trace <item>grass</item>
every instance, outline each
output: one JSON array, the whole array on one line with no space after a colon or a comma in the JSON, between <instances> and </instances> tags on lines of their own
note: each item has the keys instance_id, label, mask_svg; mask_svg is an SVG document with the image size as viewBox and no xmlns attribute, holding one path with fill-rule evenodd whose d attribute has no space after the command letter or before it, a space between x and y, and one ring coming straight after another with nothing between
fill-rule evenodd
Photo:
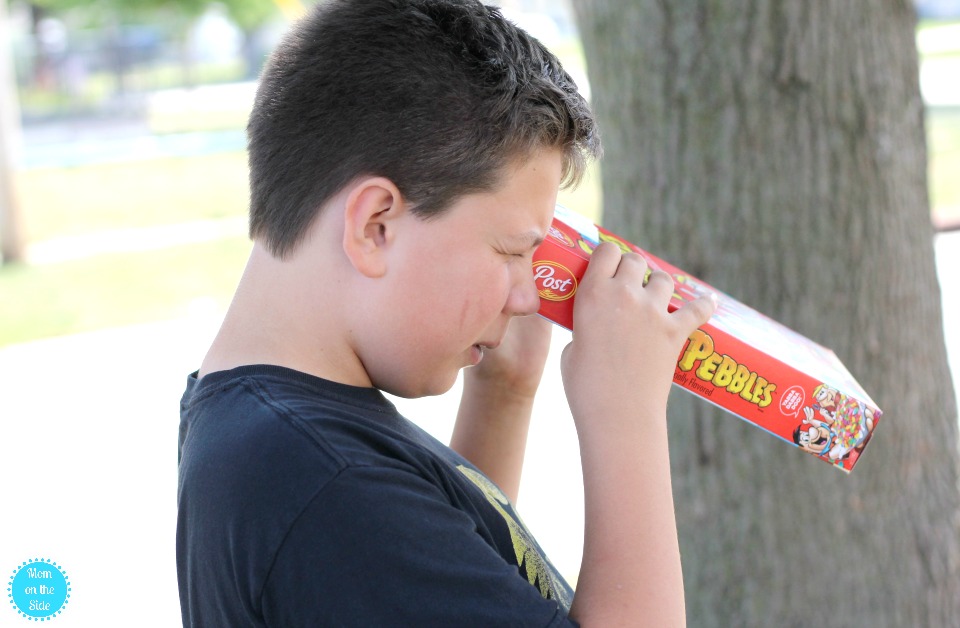
<instances>
[{"instance_id":1,"label":"grass","mask_svg":"<svg viewBox=\"0 0 960 628\"><path fill-rule=\"evenodd\" d=\"M0 346L42 338L122 325L175 318L186 314L199 303L221 309L226 307L242 270L250 245L246 238L232 238L223 240L130 254L100 255L65 263L35 266L15 265L0 268Z\"/></svg>"},{"instance_id":2,"label":"grass","mask_svg":"<svg viewBox=\"0 0 960 628\"><path fill-rule=\"evenodd\" d=\"M917 32L918 49L923 58L944 57L951 57L960 56L960 45L956 40L955 31L960 25L960 20L921 20L918 25Z\"/></svg>"},{"instance_id":3,"label":"grass","mask_svg":"<svg viewBox=\"0 0 960 628\"><path fill-rule=\"evenodd\" d=\"M929 162L928 166L931 202L936 219L953 222L960 222L960 179L957 175L960 171L960 107L931 110L928 114L927 123Z\"/></svg>"},{"instance_id":4,"label":"grass","mask_svg":"<svg viewBox=\"0 0 960 628\"><path fill-rule=\"evenodd\" d=\"M0 266L0 346L114 326L168 319L183 315L199 300L223 309L228 303L250 247L245 237L133 253L99 254L67 263ZM17 183L27 243L119 229L140 228L245 215L247 204L247 170L244 152L174 159L170 158L68 168L37 169L19 173Z\"/></svg>"},{"instance_id":5,"label":"grass","mask_svg":"<svg viewBox=\"0 0 960 628\"><path fill-rule=\"evenodd\" d=\"M135 228L244 215L248 206L246 154L239 152L187 158L173 158L94 165L72 168L45 168L22 172L18 180L26 241L38 241L117 228Z\"/></svg>"}]
</instances>

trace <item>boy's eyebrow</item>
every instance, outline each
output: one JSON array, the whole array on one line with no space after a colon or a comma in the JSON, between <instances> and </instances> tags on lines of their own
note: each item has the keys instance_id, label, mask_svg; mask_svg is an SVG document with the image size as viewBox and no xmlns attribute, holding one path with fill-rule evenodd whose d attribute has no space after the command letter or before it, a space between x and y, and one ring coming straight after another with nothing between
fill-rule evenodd
<instances>
[{"instance_id":1,"label":"boy's eyebrow","mask_svg":"<svg viewBox=\"0 0 960 628\"><path fill-rule=\"evenodd\" d=\"M509 236L506 239L508 243L515 246L520 249L530 249L538 247L542 243L544 239L543 235L536 231L531 230L526 232Z\"/></svg>"}]
</instances>

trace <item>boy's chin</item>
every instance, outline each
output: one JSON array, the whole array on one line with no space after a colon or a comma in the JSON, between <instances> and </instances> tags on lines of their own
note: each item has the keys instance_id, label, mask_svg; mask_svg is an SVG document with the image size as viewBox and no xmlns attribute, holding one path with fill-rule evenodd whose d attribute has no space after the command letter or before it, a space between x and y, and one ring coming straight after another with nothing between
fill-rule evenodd
<instances>
[{"instance_id":1,"label":"boy's chin","mask_svg":"<svg viewBox=\"0 0 960 628\"><path fill-rule=\"evenodd\" d=\"M383 385L373 384L384 392L401 398L412 399L442 395L448 392L456 382L459 370L448 373L434 373L431 377L420 380L404 380L387 383Z\"/></svg>"}]
</instances>

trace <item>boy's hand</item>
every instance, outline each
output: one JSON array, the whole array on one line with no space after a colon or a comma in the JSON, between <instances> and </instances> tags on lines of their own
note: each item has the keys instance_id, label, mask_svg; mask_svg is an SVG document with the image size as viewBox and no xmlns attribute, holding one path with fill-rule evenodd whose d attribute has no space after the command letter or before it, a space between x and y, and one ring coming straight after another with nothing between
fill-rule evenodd
<instances>
[{"instance_id":1,"label":"boy's hand","mask_svg":"<svg viewBox=\"0 0 960 628\"><path fill-rule=\"evenodd\" d=\"M708 320L717 306L714 298L702 297L671 313L667 309L674 288L673 279L664 272L653 272L644 286L647 264L643 257L635 253L622 254L617 246L605 243L596 248L578 290L574 310L573 340L565 349L560 361L564 385L577 430L584 478L585 518L584 551L577 590L569 615L584 625L630 625L677 626L686 624L682 572L673 503L666 421L666 403L680 351L690 333Z\"/></svg>"},{"instance_id":2,"label":"boy's hand","mask_svg":"<svg viewBox=\"0 0 960 628\"><path fill-rule=\"evenodd\" d=\"M527 435L535 396L543 372L550 345L552 324L537 316L525 316L512 319L504 339L496 349L486 351L479 365L464 370L463 393L456 423L450 445L484 472L513 502L517 500Z\"/></svg>"},{"instance_id":3,"label":"boy's hand","mask_svg":"<svg viewBox=\"0 0 960 628\"><path fill-rule=\"evenodd\" d=\"M654 271L644 286L647 264L643 257L634 253L622 254L616 245L602 243L595 250L579 288L575 304L573 341L565 348L561 360L564 385L578 429L591 428L582 421L603 420L603 431L613 432L617 426L610 423L634 416L635 412L623 412L624 408L665 408L676 363L684 342L690 333L709 319L716 307L715 297L701 297L670 313L667 307L674 290L673 278L661 271Z\"/></svg>"},{"instance_id":4,"label":"boy's hand","mask_svg":"<svg viewBox=\"0 0 960 628\"><path fill-rule=\"evenodd\" d=\"M533 398L540 383L550 346L553 324L537 315L512 318L502 343L496 349L486 350L480 364L464 371L464 377L473 380L477 385L494 387L499 391Z\"/></svg>"}]
</instances>

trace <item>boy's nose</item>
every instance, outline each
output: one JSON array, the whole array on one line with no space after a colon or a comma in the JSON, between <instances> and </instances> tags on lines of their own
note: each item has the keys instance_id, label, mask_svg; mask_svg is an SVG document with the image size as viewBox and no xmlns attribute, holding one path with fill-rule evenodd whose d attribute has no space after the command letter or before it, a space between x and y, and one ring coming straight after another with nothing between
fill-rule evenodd
<instances>
[{"instance_id":1,"label":"boy's nose","mask_svg":"<svg viewBox=\"0 0 960 628\"><path fill-rule=\"evenodd\" d=\"M531 271L514 289L513 294L512 313L516 315L530 315L535 314L539 311L540 305L540 299L537 284Z\"/></svg>"}]
</instances>

